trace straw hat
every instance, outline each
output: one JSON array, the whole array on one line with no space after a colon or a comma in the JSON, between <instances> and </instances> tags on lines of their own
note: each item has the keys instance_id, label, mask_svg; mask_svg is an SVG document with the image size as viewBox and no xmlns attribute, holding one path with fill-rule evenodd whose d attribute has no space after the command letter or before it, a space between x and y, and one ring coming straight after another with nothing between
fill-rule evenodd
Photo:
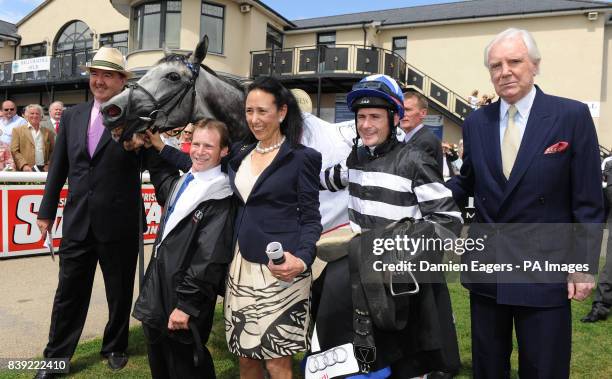
<instances>
[{"instance_id":1,"label":"straw hat","mask_svg":"<svg viewBox=\"0 0 612 379\"><path fill-rule=\"evenodd\" d=\"M94 56L91 62L88 62L86 66L80 66L88 71L92 68L110 71L115 71L121 73L129 79L133 76L132 72L125 70L125 60L121 52L117 48L104 47L100 47Z\"/></svg>"}]
</instances>

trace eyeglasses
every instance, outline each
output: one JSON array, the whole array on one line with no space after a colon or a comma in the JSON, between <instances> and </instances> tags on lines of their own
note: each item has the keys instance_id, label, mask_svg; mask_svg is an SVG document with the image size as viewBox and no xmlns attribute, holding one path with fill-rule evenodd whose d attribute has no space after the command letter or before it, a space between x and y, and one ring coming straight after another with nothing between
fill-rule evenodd
<instances>
[{"instance_id":1,"label":"eyeglasses","mask_svg":"<svg viewBox=\"0 0 612 379\"><path fill-rule=\"evenodd\" d=\"M5 112L9 111L13 111L16 109L14 108L6 108L2 110L6 111Z\"/></svg>"},{"instance_id":2,"label":"eyeglasses","mask_svg":"<svg viewBox=\"0 0 612 379\"><path fill-rule=\"evenodd\" d=\"M184 130L183 129L182 133L187 134L193 134L193 132L192 131Z\"/></svg>"}]
</instances>

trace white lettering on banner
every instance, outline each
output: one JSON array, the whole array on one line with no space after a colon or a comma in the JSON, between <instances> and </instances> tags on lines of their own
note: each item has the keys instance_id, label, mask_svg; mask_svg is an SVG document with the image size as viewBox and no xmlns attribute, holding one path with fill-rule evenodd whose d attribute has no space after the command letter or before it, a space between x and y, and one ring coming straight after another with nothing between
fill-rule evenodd
<instances>
[{"instance_id":1,"label":"white lettering on banner","mask_svg":"<svg viewBox=\"0 0 612 379\"><path fill-rule=\"evenodd\" d=\"M159 224L161 221L162 210L160 205L157 203L145 203L145 209L149 208L146 214L146 220L147 224L156 223L154 224Z\"/></svg>"},{"instance_id":2,"label":"white lettering on banner","mask_svg":"<svg viewBox=\"0 0 612 379\"><path fill-rule=\"evenodd\" d=\"M3 233L2 238L3 244L0 244L0 258L36 254L48 254L49 249L43 245L40 232L37 225L37 219L44 192L44 185L7 185L1 186L0 191L7 192L3 197L2 206L4 210L4 220L0 220L7 225L0 229ZM144 238L144 243L152 243L155 239L162 217L162 207L157 204L153 186L149 184L143 184L142 192L146 214L147 224L143 226L146 231ZM50 228L53 235L56 252L59 247L63 232L63 211L67 201L67 188L65 187L60 194L56 216Z\"/></svg>"},{"instance_id":3,"label":"white lettering on banner","mask_svg":"<svg viewBox=\"0 0 612 379\"><path fill-rule=\"evenodd\" d=\"M155 225L149 225L145 234L157 234L159 226L158 224L153 224Z\"/></svg>"},{"instance_id":4,"label":"white lettering on banner","mask_svg":"<svg viewBox=\"0 0 612 379\"><path fill-rule=\"evenodd\" d=\"M12 61L12 73L14 74L27 72L40 71L49 71L51 58L50 56L39 57Z\"/></svg>"},{"instance_id":5,"label":"white lettering on banner","mask_svg":"<svg viewBox=\"0 0 612 379\"><path fill-rule=\"evenodd\" d=\"M41 195L27 195L20 198L17 205L16 214L17 218L22 221L28 224L17 224L15 227L15 233L13 237L14 241L19 244L34 243L38 242L41 238L41 234L36 224L37 214L42 197Z\"/></svg>"},{"instance_id":6,"label":"white lettering on banner","mask_svg":"<svg viewBox=\"0 0 612 379\"><path fill-rule=\"evenodd\" d=\"M61 207L57 209L56 214L56 218L52 226L52 234L54 239L58 238L62 238L63 222L63 207ZM60 201L60 206L61 204L61 200Z\"/></svg>"}]
</instances>

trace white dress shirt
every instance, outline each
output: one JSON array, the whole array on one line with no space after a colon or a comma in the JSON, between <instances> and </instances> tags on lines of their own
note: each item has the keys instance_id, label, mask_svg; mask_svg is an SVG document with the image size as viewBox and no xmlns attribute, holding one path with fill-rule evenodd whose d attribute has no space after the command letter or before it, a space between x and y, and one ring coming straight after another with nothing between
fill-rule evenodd
<instances>
[{"instance_id":1,"label":"white dress shirt","mask_svg":"<svg viewBox=\"0 0 612 379\"><path fill-rule=\"evenodd\" d=\"M35 165L45 165L44 154L44 149L43 136L40 125L37 131L29 122L28 125L28 129L29 129L33 139L35 148Z\"/></svg>"},{"instance_id":2,"label":"white dress shirt","mask_svg":"<svg viewBox=\"0 0 612 379\"><path fill-rule=\"evenodd\" d=\"M404 142L407 143L413 136L417 132L424 127L424 124L421 123L413 129L405 134L404 138Z\"/></svg>"},{"instance_id":3,"label":"white dress shirt","mask_svg":"<svg viewBox=\"0 0 612 379\"><path fill-rule=\"evenodd\" d=\"M232 195L232 192L227 175L221 171L221 166L219 165L205 171L199 172L194 172L190 171L194 177L176 201L173 211L168 218L164 227L163 232L162 241L179 223L179 222L192 212L201 202L211 199L221 199Z\"/></svg>"},{"instance_id":4,"label":"white dress shirt","mask_svg":"<svg viewBox=\"0 0 612 379\"><path fill-rule=\"evenodd\" d=\"M536 93L535 85L532 88L528 94L514 104L517 109L517 113L515 117L515 125L519 127L521 142L525 131L527 123ZM508 122L508 110L511 105L501 98L500 111L500 121L499 125L500 131L500 147L502 146L503 138Z\"/></svg>"}]
</instances>

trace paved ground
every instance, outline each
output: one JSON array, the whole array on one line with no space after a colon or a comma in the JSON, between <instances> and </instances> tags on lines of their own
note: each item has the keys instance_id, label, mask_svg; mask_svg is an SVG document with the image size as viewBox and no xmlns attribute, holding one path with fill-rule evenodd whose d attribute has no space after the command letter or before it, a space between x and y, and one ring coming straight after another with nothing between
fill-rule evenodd
<instances>
[{"instance_id":1,"label":"paved ground","mask_svg":"<svg viewBox=\"0 0 612 379\"><path fill-rule=\"evenodd\" d=\"M0 306L0 357L7 358L28 358L42 355L48 336L52 305L57 283L57 277L59 270L59 257L54 261L47 255L0 260L0 287L2 291ZM98 266L95 278L87 320L80 340L91 339L101 335L108 318L108 311L101 272ZM151 250L150 246L145 246L147 263ZM139 322L132 318L130 323L134 325ZM135 291L138 290L137 278Z\"/></svg>"},{"instance_id":2,"label":"paved ground","mask_svg":"<svg viewBox=\"0 0 612 379\"><path fill-rule=\"evenodd\" d=\"M57 277L59 270L59 257L53 262L49 255L40 256L24 257L5 260L0 260L0 286L2 290L0 298L0 358L29 358L41 355L47 341L53 300L57 284ZM98 265L87 320L81 337L81 341L101 336L108 318L108 312L102 275ZM145 249L145 262L149 261L151 245L147 245ZM136 299L138 288L138 278L136 278L134 300ZM135 325L140 322L132 317L130 324ZM320 262L315 270L320 273L321 267Z\"/></svg>"}]
</instances>

